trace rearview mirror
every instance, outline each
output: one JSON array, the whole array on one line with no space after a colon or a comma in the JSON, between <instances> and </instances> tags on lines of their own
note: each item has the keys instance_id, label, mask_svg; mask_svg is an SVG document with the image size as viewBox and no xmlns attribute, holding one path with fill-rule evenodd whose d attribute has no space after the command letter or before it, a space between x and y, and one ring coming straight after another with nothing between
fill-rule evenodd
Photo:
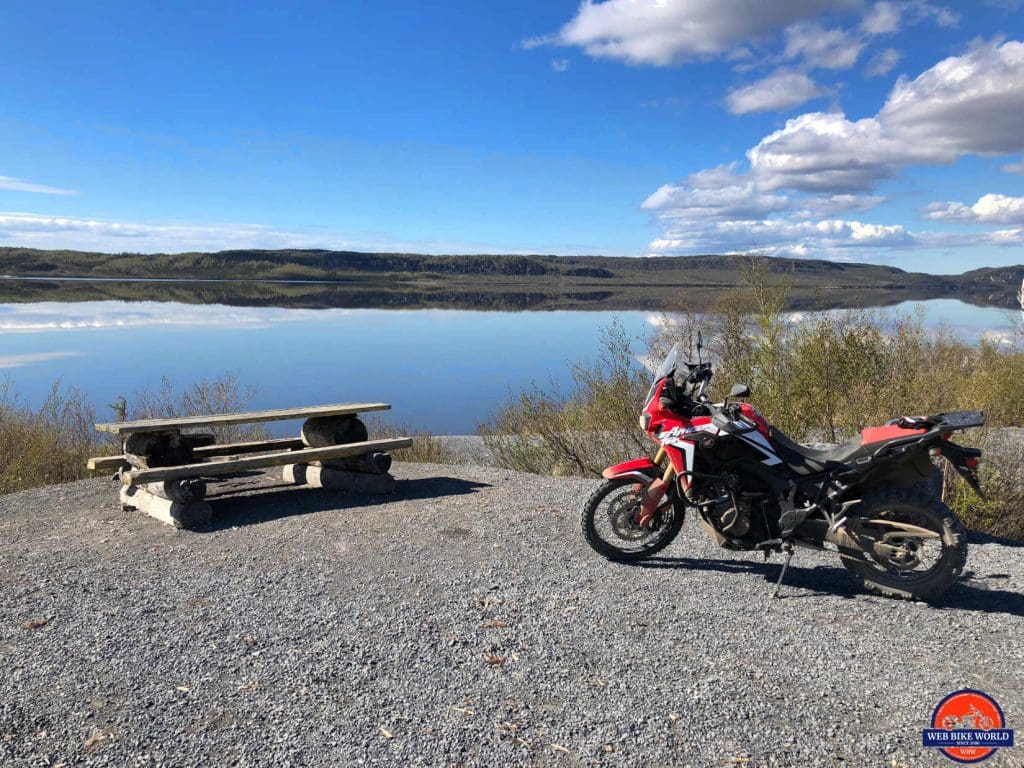
<instances>
[{"instance_id":1,"label":"rearview mirror","mask_svg":"<svg viewBox=\"0 0 1024 768\"><path fill-rule=\"evenodd\" d=\"M735 384L732 388L729 394L729 398L745 398L750 396L750 390L748 386L744 384Z\"/></svg>"}]
</instances>

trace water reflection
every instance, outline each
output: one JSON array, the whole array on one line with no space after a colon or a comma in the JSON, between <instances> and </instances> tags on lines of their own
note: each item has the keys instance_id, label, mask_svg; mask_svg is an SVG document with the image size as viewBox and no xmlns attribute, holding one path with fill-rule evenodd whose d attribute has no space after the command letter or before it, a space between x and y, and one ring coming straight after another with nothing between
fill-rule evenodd
<instances>
[{"instance_id":1,"label":"water reflection","mask_svg":"<svg viewBox=\"0 0 1024 768\"><path fill-rule=\"evenodd\" d=\"M47 302L0 304L0 369L8 369L19 393L29 402L39 402L56 379L84 390L98 407L98 416L115 397L158 386L163 375L180 385L230 372L258 389L253 408L344 401L385 401L394 403L393 420L438 432L461 433L474 430L511 393L536 382L569 386L568 361L596 359L600 353L600 331L616 318L630 337L640 340L652 331L661 316L650 312L483 312L459 310L293 309L158 302L89 301L77 303ZM909 301L881 311L885 316L922 310L927 327L943 326L969 341L988 336L1012 339L1017 316L1006 310L978 307L951 300L936 300L919 305Z\"/></svg>"}]
</instances>

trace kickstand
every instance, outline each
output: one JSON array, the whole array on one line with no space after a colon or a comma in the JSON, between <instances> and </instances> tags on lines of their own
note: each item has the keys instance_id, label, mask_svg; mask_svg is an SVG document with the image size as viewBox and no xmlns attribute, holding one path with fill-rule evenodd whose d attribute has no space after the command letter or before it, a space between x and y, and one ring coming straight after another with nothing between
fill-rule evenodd
<instances>
[{"instance_id":1,"label":"kickstand","mask_svg":"<svg viewBox=\"0 0 1024 768\"><path fill-rule=\"evenodd\" d=\"M780 591L782 582L794 553L794 549L792 544L787 544L785 549L786 553L786 559L782 567L776 586L775 590L772 596L774 598L780 598L781 596Z\"/></svg>"}]
</instances>

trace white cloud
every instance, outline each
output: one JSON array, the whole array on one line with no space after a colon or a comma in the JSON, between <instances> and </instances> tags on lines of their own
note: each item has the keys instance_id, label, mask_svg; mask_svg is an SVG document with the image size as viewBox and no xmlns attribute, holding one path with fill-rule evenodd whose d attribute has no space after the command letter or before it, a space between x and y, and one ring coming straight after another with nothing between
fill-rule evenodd
<instances>
[{"instance_id":1,"label":"white cloud","mask_svg":"<svg viewBox=\"0 0 1024 768\"><path fill-rule=\"evenodd\" d=\"M853 193L871 190L878 181L894 176L898 172L904 153L903 148L886 138L879 120L868 118L851 122L841 113L818 113L801 115L788 121L783 128L768 135L747 153L752 175L756 176L766 188L789 188L810 192Z\"/></svg>"},{"instance_id":2,"label":"white cloud","mask_svg":"<svg viewBox=\"0 0 1024 768\"><path fill-rule=\"evenodd\" d=\"M817 221L792 221L784 219L725 221L678 226L666 231L665 235L652 243L651 250L657 253L751 252L772 255L790 255L820 258L849 258L843 254L857 248L871 247L876 248L910 247L917 244L917 238L900 225L877 225L854 220L832 219Z\"/></svg>"},{"instance_id":3,"label":"white cloud","mask_svg":"<svg viewBox=\"0 0 1024 768\"><path fill-rule=\"evenodd\" d=\"M875 2L875 4L861 22L861 28L867 35L881 35L894 33L899 30L902 12L901 7L892 2Z\"/></svg>"},{"instance_id":4,"label":"white cloud","mask_svg":"<svg viewBox=\"0 0 1024 768\"><path fill-rule=\"evenodd\" d=\"M907 166L950 163L963 156L1007 154L1024 150L1024 43L976 44L963 55L945 59L916 78L899 80L877 115L852 121L840 113L810 112L788 120L782 128L766 136L747 152L748 170L734 164L692 174L682 184L662 186L642 204L656 215L665 232L652 246L654 252L685 253L743 251L844 258L855 249L991 246L1024 244L1024 199L988 194L971 207L958 203L936 204L925 210L925 218L1004 226L999 230L979 233L913 232L901 226L844 219L842 215L873 208L885 199L873 193L879 182L894 178Z\"/></svg>"},{"instance_id":5,"label":"white cloud","mask_svg":"<svg viewBox=\"0 0 1024 768\"><path fill-rule=\"evenodd\" d=\"M754 112L788 109L802 104L824 93L809 76L803 73L786 70L781 70L748 85L731 90L727 97L727 104L730 112L734 114L744 114Z\"/></svg>"},{"instance_id":6,"label":"white cloud","mask_svg":"<svg viewBox=\"0 0 1024 768\"><path fill-rule=\"evenodd\" d=\"M793 218L830 218L843 213L868 211L885 202L886 198L882 196L873 195L832 194L799 198L799 209L793 213Z\"/></svg>"},{"instance_id":7,"label":"white cloud","mask_svg":"<svg viewBox=\"0 0 1024 768\"><path fill-rule=\"evenodd\" d=\"M4 369L17 368L23 367L37 363L48 362L72 357L81 356L82 352L70 351L56 352L29 353L12 355L0 355L0 370Z\"/></svg>"},{"instance_id":8,"label":"white cloud","mask_svg":"<svg viewBox=\"0 0 1024 768\"><path fill-rule=\"evenodd\" d=\"M584 0L574 17L556 34L527 39L522 45L528 48L555 43L580 47L593 57L618 59L633 64L664 66L697 58L728 56L748 43L769 38L793 23L816 18L824 12L857 8L860 0L689 0Z\"/></svg>"},{"instance_id":9,"label":"white cloud","mask_svg":"<svg viewBox=\"0 0 1024 768\"><path fill-rule=\"evenodd\" d=\"M789 199L784 196L762 192L750 178L736 175L731 167L721 166L717 168L692 174L683 185L664 185L644 201L642 208L656 213L662 218L673 221L691 220L695 221L763 218L771 213L789 208Z\"/></svg>"},{"instance_id":10,"label":"white cloud","mask_svg":"<svg viewBox=\"0 0 1024 768\"><path fill-rule=\"evenodd\" d=\"M7 176L0 176L0 190L5 190L12 191L64 196L78 194L73 190L63 189L27 181Z\"/></svg>"},{"instance_id":11,"label":"white cloud","mask_svg":"<svg viewBox=\"0 0 1024 768\"><path fill-rule=\"evenodd\" d=\"M1024 174L1024 161L1016 163L1006 164L1001 167L1001 170L1008 173Z\"/></svg>"},{"instance_id":12,"label":"white cloud","mask_svg":"<svg viewBox=\"0 0 1024 768\"><path fill-rule=\"evenodd\" d=\"M903 56L898 50L891 48L887 48L875 54L869 62L865 70L866 77L876 77L884 75L891 71L899 62Z\"/></svg>"},{"instance_id":13,"label":"white cloud","mask_svg":"<svg viewBox=\"0 0 1024 768\"><path fill-rule=\"evenodd\" d=\"M963 55L947 58L913 80L900 79L877 116L853 121L838 113L808 113L788 121L785 127L767 136L747 153L752 172L768 188L787 188L838 193L867 191L880 181L896 176L904 165L949 163L966 154L1007 154L1024 149L1024 42L978 45Z\"/></svg>"},{"instance_id":14,"label":"white cloud","mask_svg":"<svg viewBox=\"0 0 1024 768\"><path fill-rule=\"evenodd\" d=\"M788 59L802 59L808 66L825 69L847 69L855 64L866 43L841 29L827 29L816 23L807 22L791 25L786 31L786 41L783 56Z\"/></svg>"},{"instance_id":15,"label":"white cloud","mask_svg":"<svg viewBox=\"0 0 1024 768\"><path fill-rule=\"evenodd\" d=\"M864 260L864 250L869 251L872 260L885 260L887 251L894 249L905 250L931 248L974 248L986 246L1021 247L1024 243L1024 228L1009 228L990 232L964 233L913 232L900 225L880 225L857 220L829 219L818 221L795 221L784 219L765 219L744 221L686 222L667 230L662 237L653 241L649 247L654 255L716 253L751 253L764 255L828 259L840 261Z\"/></svg>"},{"instance_id":16,"label":"white cloud","mask_svg":"<svg viewBox=\"0 0 1024 768\"><path fill-rule=\"evenodd\" d=\"M928 143L932 153L952 157L963 154L1006 154L1024 149L1024 43L1016 41L975 45L967 54L946 58L913 80L900 79L878 117L895 140L907 145Z\"/></svg>"},{"instance_id":17,"label":"white cloud","mask_svg":"<svg viewBox=\"0 0 1024 768\"><path fill-rule=\"evenodd\" d=\"M944 6L935 5L924 0L914 0L905 6L911 19L915 23L932 19L939 27L952 28L959 24L960 16L950 9Z\"/></svg>"},{"instance_id":18,"label":"white cloud","mask_svg":"<svg viewBox=\"0 0 1024 768\"><path fill-rule=\"evenodd\" d=\"M925 218L933 220L944 220L978 224L994 224L1011 225L1024 227L1024 197L1010 197L1003 194L990 194L983 195L976 203L970 206L957 202L933 203L926 207L924 213Z\"/></svg>"},{"instance_id":19,"label":"white cloud","mask_svg":"<svg viewBox=\"0 0 1024 768\"><path fill-rule=\"evenodd\" d=\"M291 309L272 307L234 307L223 305L199 305L151 301L130 302L86 301L73 303L55 302L40 302L10 305L0 317L0 332L12 333L86 332L92 330L114 330L156 327L210 327L258 330L278 325L374 312L369 310L330 309L320 310ZM0 357L0 368L61 359L76 354L71 352L54 352Z\"/></svg>"},{"instance_id":20,"label":"white cloud","mask_svg":"<svg viewBox=\"0 0 1024 768\"><path fill-rule=\"evenodd\" d=\"M207 224L146 222L0 211L0 245L55 249L61 248L107 252L168 253L238 249L291 249L316 248L378 252L411 252L433 254L469 254L492 253L527 254L542 252L575 255L593 253L597 250L594 246L575 245L558 248L528 244L514 247L496 243L440 240L412 240L375 232L350 233L327 229L288 229L262 225L225 223Z\"/></svg>"},{"instance_id":21,"label":"white cloud","mask_svg":"<svg viewBox=\"0 0 1024 768\"><path fill-rule=\"evenodd\" d=\"M566 72L569 68L570 63L568 59L556 59L551 61L551 69L556 72L561 73Z\"/></svg>"}]
</instances>

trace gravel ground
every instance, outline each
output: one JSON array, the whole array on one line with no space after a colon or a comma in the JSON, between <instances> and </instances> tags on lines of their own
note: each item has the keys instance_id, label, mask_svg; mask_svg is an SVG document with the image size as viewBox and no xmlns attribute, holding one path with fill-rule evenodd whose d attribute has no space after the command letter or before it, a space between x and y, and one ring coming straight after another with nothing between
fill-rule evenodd
<instances>
[{"instance_id":1,"label":"gravel ground","mask_svg":"<svg viewBox=\"0 0 1024 768\"><path fill-rule=\"evenodd\" d=\"M374 499L306 489L269 489L215 501L216 525L204 532L176 531L138 513L121 512L110 481L96 480L0 496L0 765L412 765L930 766L954 764L921 748L921 732L939 698L961 687L979 687L998 698L1012 727L1024 732L1024 565L1021 546L974 536L968 567L974 572L934 607L867 596L835 560L799 550L782 600L769 599L781 563L718 551L689 520L680 540L645 567L610 564L586 549L578 528L578 510L593 481L540 478L493 468L398 464L398 493ZM999 752L987 765L1024 765L1024 745Z\"/></svg>"}]
</instances>

